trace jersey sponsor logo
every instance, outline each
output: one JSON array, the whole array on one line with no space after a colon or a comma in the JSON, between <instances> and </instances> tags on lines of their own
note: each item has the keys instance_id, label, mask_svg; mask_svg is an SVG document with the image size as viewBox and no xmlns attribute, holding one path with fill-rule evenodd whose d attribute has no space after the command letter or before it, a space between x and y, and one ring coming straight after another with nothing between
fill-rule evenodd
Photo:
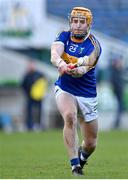
<instances>
[{"instance_id":1,"label":"jersey sponsor logo","mask_svg":"<svg viewBox=\"0 0 128 180\"><path fill-rule=\"evenodd\" d=\"M81 47L80 50L79 54L82 54L84 49L86 49Z\"/></svg>"}]
</instances>

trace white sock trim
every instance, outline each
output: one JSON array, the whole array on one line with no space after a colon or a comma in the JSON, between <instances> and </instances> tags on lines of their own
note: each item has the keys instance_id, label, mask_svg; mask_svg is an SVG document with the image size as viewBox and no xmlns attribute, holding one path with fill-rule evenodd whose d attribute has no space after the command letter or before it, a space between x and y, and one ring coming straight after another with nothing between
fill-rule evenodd
<instances>
[{"instance_id":1,"label":"white sock trim","mask_svg":"<svg viewBox=\"0 0 128 180\"><path fill-rule=\"evenodd\" d=\"M79 166L80 168L80 164L76 164L78 165L74 165L72 166L72 170L73 170L77 167Z\"/></svg>"},{"instance_id":2,"label":"white sock trim","mask_svg":"<svg viewBox=\"0 0 128 180\"><path fill-rule=\"evenodd\" d=\"M82 161L86 161L86 160L82 154L81 152L80 158Z\"/></svg>"}]
</instances>

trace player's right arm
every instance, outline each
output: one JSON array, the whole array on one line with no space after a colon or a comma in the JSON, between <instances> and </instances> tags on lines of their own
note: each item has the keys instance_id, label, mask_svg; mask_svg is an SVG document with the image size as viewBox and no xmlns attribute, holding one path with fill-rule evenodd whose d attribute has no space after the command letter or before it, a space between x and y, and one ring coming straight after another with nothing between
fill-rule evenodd
<instances>
[{"instance_id":1,"label":"player's right arm","mask_svg":"<svg viewBox=\"0 0 128 180\"><path fill-rule=\"evenodd\" d=\"M52 44L51 51L51 61L54 66L57 67L60 74L65 74L63 73L67 72L67 65L63 59L61 57L64 51L64 44L60 42L55 42Z\"/></svg>"}]
</instances>

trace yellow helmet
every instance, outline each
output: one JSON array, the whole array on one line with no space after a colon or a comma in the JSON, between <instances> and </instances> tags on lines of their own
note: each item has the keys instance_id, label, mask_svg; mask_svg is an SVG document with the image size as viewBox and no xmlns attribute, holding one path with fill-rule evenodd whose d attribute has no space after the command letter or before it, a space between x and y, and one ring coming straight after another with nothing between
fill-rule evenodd
<instances>
[{"instance_id":1,"label":"yellow helmet","mask_svg":"<svg viewBox=\"0 0 128 180\"><path fill-rule=\"evenodd\" d=\"M71 12L69 16L69 25L70 23L71 36L77 39L83 39L87 38L90 32L90 30L92 22L92 14L90 10L90 9L83 7L74 7ZM81 18L85 18L86 20L87 25L87 29L85 29L85 32L81 33L73 32L73 30L71 26L72 18L76 18L75 17Z\"/></svg>"},{"instance_id":2,"label":"yellow helmet","mask_svg":"<svg viewBox=\"0 0 128 180\"><path fill-rule=\"evenodd\" d=\"M82 17L86 18L87 24L89 27L92 23L92 14L90 9L82 7L74 7L71 12L70 17L70 18L75 17Z\"/></svg>"}]
</instances>

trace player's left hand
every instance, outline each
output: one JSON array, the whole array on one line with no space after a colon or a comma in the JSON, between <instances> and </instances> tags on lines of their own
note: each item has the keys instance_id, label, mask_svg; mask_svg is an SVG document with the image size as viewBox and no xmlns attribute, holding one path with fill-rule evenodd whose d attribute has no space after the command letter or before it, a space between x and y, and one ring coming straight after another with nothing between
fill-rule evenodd
<instances>
[{"instance_id":1,"label":"player's left hand","mask_svg":"<svg viewBox=\"0 0 128 180\"><path fill-rule=\"evenodd\" d=\"M73 70L75 70L76 66L77 65L71 63L67 65L67 72L66 73L70 75L72 75Z\"/></svg>"},{"instance_id":2,"label":"player's left hand","mask_svg":"<svg viewBox=\"0 0 128 180\"><path fill-rule=\"evenodd\" d=\"M85 73L85 67L82 66L78 67L76 65L70 64L68 66L67 74L68 74L74 77L82 77Z\"/></svg>"}]
</instances>

